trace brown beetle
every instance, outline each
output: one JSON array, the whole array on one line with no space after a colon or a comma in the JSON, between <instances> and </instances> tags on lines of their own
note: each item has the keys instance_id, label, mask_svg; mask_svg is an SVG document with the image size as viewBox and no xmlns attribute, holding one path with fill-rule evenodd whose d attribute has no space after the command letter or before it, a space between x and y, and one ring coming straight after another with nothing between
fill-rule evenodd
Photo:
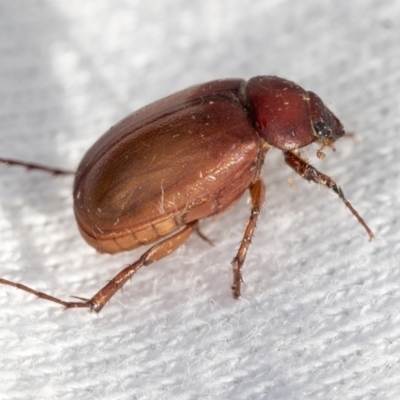
<instances>
[{"instance_id":1,"label":"brown beetle","mask_svg":"<svg viewBox=\"0 0 400 400\"><path fill-rule=\"evenodd\" d=\"M252 202L251 214L239 249L232 262L234 278L232 288L234 297L239 298L242 278L241 271L264 199L264 185L259 175L266 152L273 147L282 150L287 164L305 179L330 188L338 195L366 230L371 240L374 234L344 196L342 190L333 179L319 172L298 154L298 149L315 142L320 144L319 157L323 157L322 148L327 147L334 149L333 142L345 134L340 121L327 109L318 96L287 80L271 76L259 76L246 81L239 79L218 80L191 87L160 100L129 115L104 134L86 153L76 173L74 187L74 209L79 228L86 241L98 251L113 254L158 241L135 262L124 269L90 299L82 299L78 302L67 302L0 278L0 283L11 285L67 307L87 307L98 313L110 299L132 276L138 269L166 256L182 245L197 227L199 220L221 213L231 207L249 188ZM31 169L41 169L57 174L69 172L7 159L0 159L4 163L22 165Z\"/></svg>"}]
</instances>

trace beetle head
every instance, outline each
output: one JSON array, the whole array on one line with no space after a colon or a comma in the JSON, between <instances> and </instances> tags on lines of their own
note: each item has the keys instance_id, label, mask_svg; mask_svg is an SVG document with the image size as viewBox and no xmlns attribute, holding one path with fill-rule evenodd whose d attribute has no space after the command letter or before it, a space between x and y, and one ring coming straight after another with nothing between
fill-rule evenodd
<instances>
[{"instance_id":1,"label":"beetle head","mask_svg":"<svg viewBox=\"0 0 400 400\"><path fill-rule=\"evenodd\" d=\"M311 92L306 91L293 82L273 76L260 76L250 79L247 83L245 89L245 102L251 113L261 137L268 145L284 150L294 150L308 145L317 141L322 147L328 147L333 148L333 142L344 135L344 130L340 122L324 104L318 96Z\"/></svg>"},{"instance_id":2,"label":"beetle head","mask_svg":"<svg viewBox=\"0 0 400 400\"><path fill-rule=\"evenodd\" d=\"M318 157L323 158L325 155L320 151L325 147L329 147L334 151L335 149L333 143L338 139L344 136L345 132L341 123L335 115L327 108L319 97L312 92L307 92L309 97L310 111L310 117L312 126L313 134L316 139L321 146L320 150L317 153Z\"/></svg>"}]
</instances>

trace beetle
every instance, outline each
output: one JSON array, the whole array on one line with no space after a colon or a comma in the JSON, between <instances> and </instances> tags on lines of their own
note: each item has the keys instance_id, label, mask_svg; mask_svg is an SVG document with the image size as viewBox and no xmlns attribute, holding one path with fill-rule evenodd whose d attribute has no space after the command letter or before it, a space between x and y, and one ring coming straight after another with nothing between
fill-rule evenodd
<instances>
[{"instance_id":1,"label":"beetle","mask_svg":"<svg viewBox=\"0 0 400 400\"><path fill-rule=\"evenodd\" d=\"M190 87L153 103L129 115L112 127L87 151L76 172L73 191L74 211L79 229L86 242L100 252L114 254L154 243L138 260L122 270L92 298L68 302L1 278L0 283L10 285L34 294L39 297L62 305L66 308L85 307L98 313L110 299L142 266L146 266L168 255L184 244L196 229L200 220L227 211L248 188L251 199L251 213L239 248L233 260L233 297L238 298L241 294L242 268L265 196L265 189L260 173L268 149L276 148L282 151L287 165L303 178L325 186L337 194L372 239L373 233L344 195L342 190L333 179L317 170L299 153L299 149L316 142L321 146L316 156L324 158L323 147L334 149L334 142L345 134L342 124L315 93L305 90L295 83L275 76L257 76L247 81L240 79L217 80ZM60 174L70 172L39 165L1 158L3 163Z\"/></svg>"}]
</instances>

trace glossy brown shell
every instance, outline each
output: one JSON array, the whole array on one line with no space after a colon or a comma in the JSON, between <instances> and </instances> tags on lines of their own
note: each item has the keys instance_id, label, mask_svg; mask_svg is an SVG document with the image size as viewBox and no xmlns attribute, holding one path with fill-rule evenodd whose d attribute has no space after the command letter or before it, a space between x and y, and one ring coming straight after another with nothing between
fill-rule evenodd
<instances>
[{"instance_id":1,"label":"glossy brown shell","mask_svg":"<svg viewBox=\"0 0 400 400\"><path fill-rule=\"evenodd\" d=\"M95 143L82 160L76 176L74 188L74 209L80 230L87 242L101 252L115 253L153 242L190 222L222 212L236 201L255 179L261 166L262 158L261 142L237 95L242 80L234 79L211 82L189 88L152 104L130 115L113 127Z\"/></svg>"},{"instance_id":2,"label":"glossy brown shell","mask_svg":"<svg viewBox=\"0 0 400 400\"><path fill-rule=\"evenodd\" d=\"M254 116L260 127L261 132L266 142L275 147L284 150L291 150L308 145L317 139L311 134L313 131L312 120L310 117L310 110L309 93L295 83L284 79L278 79L273 76L263 76L250 79L246 85L246 94Z\"/></svg>"},{"instance_id":3,"label":"glossy brown shell","mask_svg":"<svg viewBox=\"0 0 400 400\"><path fill-rule=\"evenodd\" d=\"M259 130L261 136L269 145L282 150L292 150L304 147L318 140L327 140L334 141L344 135L344 129L340 122L324 104L318 96L312 92L305 90L294 82L274 76L256 76L247 82L244 89L243 102L248 105L253 119Z\"/></svg>"}]
</instances>

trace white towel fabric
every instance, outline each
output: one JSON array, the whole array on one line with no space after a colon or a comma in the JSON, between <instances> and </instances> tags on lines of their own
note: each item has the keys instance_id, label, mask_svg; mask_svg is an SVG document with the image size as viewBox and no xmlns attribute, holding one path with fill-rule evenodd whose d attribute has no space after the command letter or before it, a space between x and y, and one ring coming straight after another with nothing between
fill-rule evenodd
<instances>
[{"instance_id":1,"label":"white towel fabric","mask_svg":"<svg viewBox=\"0 0 400 400\"><path fill-rule=\"evenodd\" d=\"M268 153L263 173L268 195L244 269L243 297L236 302L231 295L232 273L230 263L240 242L249 213L247 198L221 217L204 221L201 230L216 243L213 248L196 236L170 257L141 270L98 316L79 309L63 312L61 307L10 287L0 285L0 399L377 399L400 399L400 277L399 258L400 140L400 2L375 0L353 1L185 1L181 0L155 1L104 0L92 2L52 0L12 0L0 4L0 155L74 170L87 149L109 127L131 111L192 84L220 78L279 74L318 94L356 137L339 141L335 154L328 150L325 161L315 159L315 145L305 152L319 169L337 179L348 198L377 235L370 244L364 230L336 196L302 180L285 165L279 150ZM127 264L138 258L143 250L114 256L98 255L80 238L73 215L71 192L73 179L0 166L0 276L68 300L70 295L89 297Z\"/></svg>"}]
</instances>

